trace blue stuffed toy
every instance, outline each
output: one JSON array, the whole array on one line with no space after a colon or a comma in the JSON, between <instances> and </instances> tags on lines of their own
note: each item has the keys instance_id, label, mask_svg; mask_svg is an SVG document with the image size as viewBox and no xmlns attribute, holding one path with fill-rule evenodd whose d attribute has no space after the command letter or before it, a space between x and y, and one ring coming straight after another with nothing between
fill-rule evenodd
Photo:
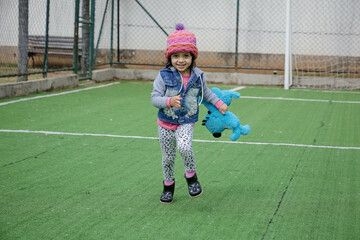
<instances>
[{"instance_id":1,"label":"blue stuffed toy","mask_svg":"<svg viewBox=\"0 0 360 240\"><path fill-rule=\"evenodd\" d=\"M209 110L203 121L202 125L206 126L206 127L213 135L216 138L220 137L222 132L226 129L232 129L233 132L230 137L231 141L235 141L242 135L247 135L250 131L250 126L248 125L242 126L239 120L236 115L229 111L225 112L225 115L222 115L216 107L210 103L204 101L203 103L208 110ZM232 98L238 99L240 97L240 93L232 91L225 90L221 90L218 88L212 88L211 91L215 93L221 100L229 106L232 102Z\"/></svg>"}]
</instances>

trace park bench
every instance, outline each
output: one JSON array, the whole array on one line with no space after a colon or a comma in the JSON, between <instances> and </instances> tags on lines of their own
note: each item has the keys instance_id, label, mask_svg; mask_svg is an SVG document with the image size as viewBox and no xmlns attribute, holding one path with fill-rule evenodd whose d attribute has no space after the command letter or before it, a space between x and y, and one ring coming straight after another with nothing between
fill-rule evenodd
<instances>
[{"instance_id":1,"label":"park bench","mask_svg":"<svg viewBox=\"0 0 360 240\"><path fill-rule=\"evenodd\" d=\"M48 56L53 55L62 55L71 56L73 55L74 47L74 38L72 37L54 36L49 36L48 39ZM29 35L28 38L28 56L32 59L34 64L34 56L45 53L45 42L46 38L45 36L37 35ZM81 57L82 51L82 41L79 37L79 42L78 46L79 48L78 55L80 59Z\"/></svg>"}]
</instances>

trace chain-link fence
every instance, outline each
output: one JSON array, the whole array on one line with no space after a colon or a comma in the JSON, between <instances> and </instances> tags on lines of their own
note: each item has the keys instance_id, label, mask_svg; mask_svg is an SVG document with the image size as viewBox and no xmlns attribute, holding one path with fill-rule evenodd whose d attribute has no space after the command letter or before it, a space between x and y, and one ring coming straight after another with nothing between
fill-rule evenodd
<instances>
[{"instance_id":1,"label":"chain-link fence","mask_svg":"<svg viewBox=\"0 0 360 240\"><path fill-rule=\"evenodd\" d=\"M189 0L169 2L165 0L151 1L145 1L123 0L120 6L121 15L120 24L120 44L121 48L120 61L126 64L138 64L163 65L167 34L173 32L176 22L183 22L186 29L195 33L200 54L197 62L198 66L234 69L234 68L259 70L280 69L284 68L285 13L284 1L275 1L280 4L275 5L273 1L238 1L234 0L222 1L195 1ZM238 51L238 59L234 58Z\"/></svg>"},{"instance_id":2,"label":"chain-link fence","mask_svg":"<svg viewBox=\"0 0 360 240\"><path fill-rule=\"evenodd\" d=\"M73 63L74 9L74 1L43 1L29 0L9 1L0 1L0 16L1 22L0 26L1 30L0 43L0 76L12 76L22 74L46 73L61 68L72 70ZM45 50L47 44L48 55L45 58ZM22 69L24 65L26 65L26 69Z\"/></svg>"},{"instance_id":3,"label":"chain-link fence","mask_svg":"<svg viewBox=\"0 0 360 240\"><path fill-rule=\"evenodd\" d=\"M191 31L196 35L199 54L197 65L205 70L271 74L283 74L285 66L285 54L287 23L287 3L291 1L291 34L290 42L292 58L290 66L293 71L293 84L311 86L311 82L319 81L330 78L329 87L338 86L337 82L344 82L348 79L359 81L359 51L360 21L359 16L360 2L349 0L320 1L302 0L272 0L268 1L252 0L230 0L224 1L206 0L185 0L181 1L163 0L61 0L57 1L43 0L21 0L17 1L3 0L0 4L0 31L0 77L21 75L19 57L21 46L20 36L22 29L21 2L28 2L27 73L46 73L61 70L70 70L80 74L85 78L90 77L93 67L104 65L119 65L127 67L138 66L149 68L159 68L165 64L164 51L166 47L167 35L173 31L176 23L183 22L187 30ZM40 46L36 49L32 48L36 43Z\"/></svg>"}]
</instances>

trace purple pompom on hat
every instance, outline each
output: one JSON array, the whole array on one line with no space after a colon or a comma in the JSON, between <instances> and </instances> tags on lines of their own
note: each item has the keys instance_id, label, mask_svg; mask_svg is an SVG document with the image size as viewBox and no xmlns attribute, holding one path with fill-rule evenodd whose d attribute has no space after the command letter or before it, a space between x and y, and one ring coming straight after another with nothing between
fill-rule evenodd
<instances>
[{"instance_id":1,"label":"purple pompom on hat","mask_svg":"<svg viewBox=\"0 0 360 240\"><path fill-rule=\"evenodd\" d=\"M184 30L185 29L184 24L180 22L181 23L177 23L175 27L176 30Z\"/></svg>"},{"instance_id":2,"label":"purple pompom on hat","mask_svg":"<svg viewBox=\"0 0 360 240\"><path fill-rule=\"evenodd\" d=\"M197 58L198 54L198 49L196 45L196 39L195 35L191 32L186 30L183 23L177 23L175 27L176 30L170 34L167 40L167 48L165 51L165 57L168 58L172 54L176 52L189 52L193 54L195 59Z\"/></svg>"}]
</instances>

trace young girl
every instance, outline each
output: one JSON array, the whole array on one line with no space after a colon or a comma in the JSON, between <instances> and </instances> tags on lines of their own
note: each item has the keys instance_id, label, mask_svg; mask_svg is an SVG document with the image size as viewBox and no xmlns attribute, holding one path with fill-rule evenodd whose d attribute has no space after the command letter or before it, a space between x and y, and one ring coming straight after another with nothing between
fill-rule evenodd
<instances>
[{"instance_id":1,"label":"young girl","mask_svg":"<svg viewBox=\"0 0 360 240\"><path fill-rule=\"evenodd\" d=\"M194 34L185 30L183 23L176 24L176 30L170 34L167 40L167 48L165 51L165 56L168 61L166 67L160 71L154 82L153 89L151 96L151 102L155 107L159 108L157 123L162 154L163 184L163 191L160 198L161 203L171 203L173 200L175 185L174 174L174 170L176 154L176 145L181 155L185 170L185 176L188 186L188 190L191 197L197 197L201 195L202 189L196 174L196 168L192 144L193 131L194 125L198 120L199 106L203 100L211 103L217 107L223 115L227 110L227 105L222 102L207 86L201 70L196 67L195 60L198 55L198 49L196 46L196 39Z\"/></svg>"}]
</instances>

